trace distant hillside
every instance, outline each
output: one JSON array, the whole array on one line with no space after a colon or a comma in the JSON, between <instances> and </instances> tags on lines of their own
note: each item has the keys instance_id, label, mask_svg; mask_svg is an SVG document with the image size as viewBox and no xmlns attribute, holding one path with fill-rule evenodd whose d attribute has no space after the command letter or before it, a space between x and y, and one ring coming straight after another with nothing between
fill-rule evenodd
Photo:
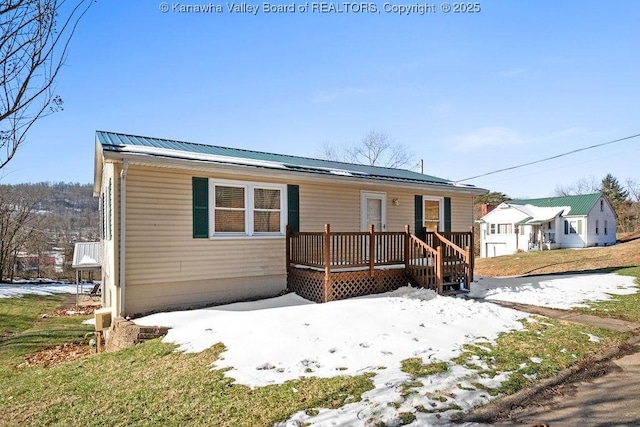
<instances>
[{"instance_id":1,"label":"distant hillside","mask_svg":"<svg viewBox=\"0 0 640 427\"><path fill-rule=\"evenodd\" d=\"M48 183L0 185L0 272L1 278L26 277L38 276L42 277L73 278L71 266L74 244L80 241L97 241L100 237L99 199L93 197L93 188L91 184L61 183Z\"/></svg>"},{"instance_id":2,"label":"distant hillside","mask_svg":"<svg viewBox=\"0 0 640 427\"><path fill-rule=\"evenodd\" d=\"M42 191L41 200L37 206L37 213L44 217L43 228L51 233L52 241L60 245L77 241L91 241L99 238L99 200L93 196L93 188L92 184L62 183L49 183L24 185L25 190Z\"/></svg>"}]
</instances>

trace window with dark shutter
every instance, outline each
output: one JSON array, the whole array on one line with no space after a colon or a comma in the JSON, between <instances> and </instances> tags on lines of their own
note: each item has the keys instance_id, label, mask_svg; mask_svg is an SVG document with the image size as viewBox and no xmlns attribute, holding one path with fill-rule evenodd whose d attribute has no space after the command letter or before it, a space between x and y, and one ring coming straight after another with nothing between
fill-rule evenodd
<instances>
[{"instance_id":1,"label":"window with dark shutter","mask_svg":"<svg viewBox=\"0 0 640 427\"><path fill-rule=\"evenodd\" d=\"M300 232L299 202L299 185L287 185L287 196L288 218L288 223L290 231L295 232Z\"/></svg>"},{"instance_id":2,"label":"window with dark shutter","mask_svg":"<svg viewBox=\"0 0 640 427\"><path fill-rule=\"evenodd\" d=\"M208 178L204 178L192 177L192 193L193 215L193 238L207 238L209 233L209 226L208 221L209 217L208 206L209 202L208 198Z\"/></svg>"}]
</instances>

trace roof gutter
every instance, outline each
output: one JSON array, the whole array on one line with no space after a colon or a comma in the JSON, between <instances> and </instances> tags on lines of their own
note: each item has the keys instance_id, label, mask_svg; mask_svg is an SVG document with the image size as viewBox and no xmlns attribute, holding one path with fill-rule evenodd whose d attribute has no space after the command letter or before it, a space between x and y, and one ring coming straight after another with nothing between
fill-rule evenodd
<instances>
[{"instance_id":1,"label":"roof gutter","mask_svg":"<svg viewBox=\"0 0 640 427\"><path fill-rule=\"evenodd\" d=\"M128 160L124 160L120 174L120 222L119 226L120 232L119 271L119 299L118 316L124 316L125 310L125 282L126 264L125 260L126 252L126 175L129 164Z\"/></svg>"}]
</instances>

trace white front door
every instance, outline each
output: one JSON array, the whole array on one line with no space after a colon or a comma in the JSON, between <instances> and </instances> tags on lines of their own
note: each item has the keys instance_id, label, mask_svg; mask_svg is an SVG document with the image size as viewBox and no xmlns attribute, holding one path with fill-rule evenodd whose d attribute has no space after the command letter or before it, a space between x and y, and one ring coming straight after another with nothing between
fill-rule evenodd
<instances>
[{"instance_id":1,"label":"white front door","mask_svg":"<svg viewBox=\"0 0 640 427\"><path fill-rule=\"evenodd\" d=\"M361 231L368 231L370 224L374 226L375 231L386 231L386 193L368 192L361 192Z\"/></svg>"}]
</instances>

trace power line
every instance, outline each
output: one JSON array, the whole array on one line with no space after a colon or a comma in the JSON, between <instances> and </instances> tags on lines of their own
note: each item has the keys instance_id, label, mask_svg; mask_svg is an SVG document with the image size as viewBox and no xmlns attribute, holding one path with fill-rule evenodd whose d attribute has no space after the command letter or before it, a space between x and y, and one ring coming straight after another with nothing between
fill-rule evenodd
<instances>
[{"instance_id":1,"label":"power line","mask_svg":"<svg viewBox=\"0 0 640 427\"><path fill-rule=\"evenodd\" d=\"M607 145L631 139L635 138L640 137L640 134L637 134L614 140L577 149L564 153L556 155L542 159L506 168L504 168L485 173L460 180L456 181L458 183L471 180L482 177L502 172L516 169L544 162L566 156L580 152Z\"/></svg>"}]
</instances>

